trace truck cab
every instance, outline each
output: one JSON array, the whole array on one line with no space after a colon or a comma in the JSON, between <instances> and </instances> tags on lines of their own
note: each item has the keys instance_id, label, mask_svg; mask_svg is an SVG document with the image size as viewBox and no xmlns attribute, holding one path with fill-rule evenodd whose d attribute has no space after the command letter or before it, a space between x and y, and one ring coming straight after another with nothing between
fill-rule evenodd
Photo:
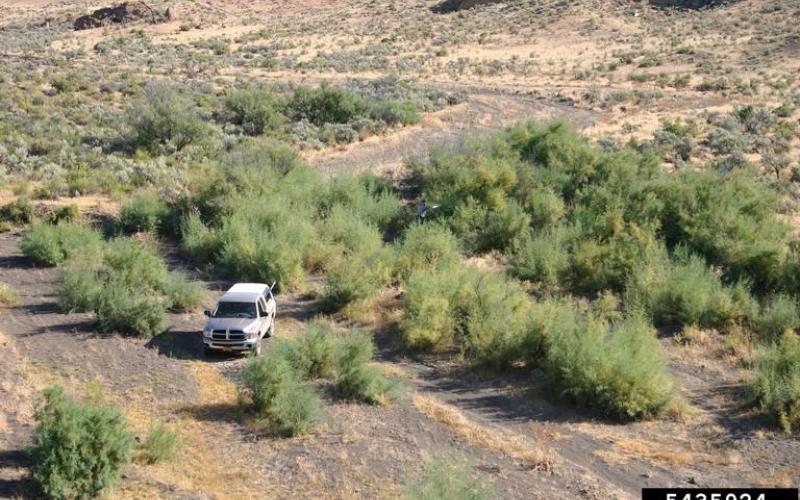
<instances>
[{"instance_id":1,"label":"truck cab","mask_svg":"<svg viewBox=\"0 0 800 500\"><path fill-rule=\"evenodd\" d=\"M276 310L276 304L272 291L276 283L269 285L257 283L238 283L229 289L221 298L214 309L205 311L208 319L203 329L203 337L204 349L206 353L223 351L252 352L257 356L262 353L262 339L273 335Z\"/></svg>"}]
</instances>

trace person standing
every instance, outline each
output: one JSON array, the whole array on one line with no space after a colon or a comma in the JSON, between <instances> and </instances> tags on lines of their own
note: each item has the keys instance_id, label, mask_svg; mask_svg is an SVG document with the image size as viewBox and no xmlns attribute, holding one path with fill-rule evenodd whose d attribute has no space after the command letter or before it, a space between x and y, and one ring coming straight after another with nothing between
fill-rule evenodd
<instances>
[{"instance_id":1,"label":"person standing","mask_svg":"<svg viewBox=\"0 0 800 500\"><path fill-rule=\"evenodd\" d=\"M418 221L420 224L424 224L428 208L424 196L420 201L417 208Z\"/></svg>"}]
</instances>

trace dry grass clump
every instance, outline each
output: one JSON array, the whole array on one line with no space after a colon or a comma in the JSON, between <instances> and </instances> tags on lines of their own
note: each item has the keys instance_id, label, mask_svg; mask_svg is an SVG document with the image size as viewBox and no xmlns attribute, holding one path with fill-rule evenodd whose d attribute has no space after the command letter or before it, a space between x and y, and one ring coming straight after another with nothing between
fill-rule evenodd
<instances>
[{"instance_id":1,"label":"dry grass clump","mask_svg":"<svg viewBox=\"0 0 800 500\"><path fill-rule=\"evenodd\" d=\"M502 429L488 427L469 420L463 413L453 406L441 402L430 396L415 393L412 397L412 402L421 412L448 427L461 438L474 445L496 451L530 464L541 470L551 471L556 462L552 450L545 449L540 445L528 442L520 436L512 434Z\"/></svg>"}]
</instances>

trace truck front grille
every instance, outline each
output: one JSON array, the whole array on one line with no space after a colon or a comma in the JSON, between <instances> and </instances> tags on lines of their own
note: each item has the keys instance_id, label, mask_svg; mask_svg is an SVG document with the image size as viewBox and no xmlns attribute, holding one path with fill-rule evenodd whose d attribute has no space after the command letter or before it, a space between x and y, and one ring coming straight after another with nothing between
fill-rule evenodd
<instances>
[{"instance_id":1,"label":"truck front grille","mask_svg":"<svg viewBox=\"0 0 800 500\"><path fill-rule=\"evenodd\" d=\"M221 340L242 341L246 339L246 336L243 331L239 330L230 330L229 332L225 330L213 330L212 335L212 339L217 340Z\"/></svg>"}]
</instances>

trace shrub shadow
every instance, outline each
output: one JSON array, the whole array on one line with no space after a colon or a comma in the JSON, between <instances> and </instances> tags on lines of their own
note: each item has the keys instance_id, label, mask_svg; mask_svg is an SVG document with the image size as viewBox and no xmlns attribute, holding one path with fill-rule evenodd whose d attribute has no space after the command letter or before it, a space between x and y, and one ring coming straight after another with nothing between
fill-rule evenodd
<instances>
[{"instance_id":1,"label":"shrub shadow","mask_svg":"<svg viewBox=\"0 0 800 500\"><path fill-rule=\"evenodd\" d=\"M39 498L40 496L35 483L26 471L30 469L32 464L27 454L24 450L0 450L0 470L5 469L26 469L25 476L15 479L10 479L0 478L0 498Z\"/></svg>"}]
</instances>

